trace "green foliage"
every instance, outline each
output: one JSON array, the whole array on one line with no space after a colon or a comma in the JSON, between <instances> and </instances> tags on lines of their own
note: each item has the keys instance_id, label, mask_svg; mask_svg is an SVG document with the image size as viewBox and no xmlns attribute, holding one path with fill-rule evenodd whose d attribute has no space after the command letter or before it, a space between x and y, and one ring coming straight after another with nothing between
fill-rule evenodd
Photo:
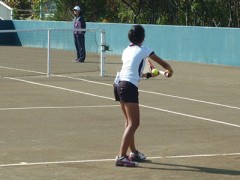
<instances>
[{"instance_id":1,"label":"green foliage","mask_svg":"<svg viewBox=\"0 0 240 180\"><path fill-rule=\"evenodd\" d=\"M45 4L52 0L5 0L7 1L2 1L4 2L9 5L9 6L13 8L13 18L16 19L40 19L40 5L42 5L42 9L43 13L47 11L46 10Z\"/></svg>"},{"instance_id":2,"label":"green foliage","mask_svg":"<svg viewBox=\"0 0 240 180\"><path fill-rule=\"evenodd\" d=\"M55 0L56 8L57 8L55 13L54 16L54 20L63 21L70 21L68 20L72 19L73 15L72 10L73 8L76 4L70 0Z\"/></svg>"},{"instance_id":3,"label":"green foliage","mask_svg":"<svg viewBox=\"0 0 240 180\"><path fill-rule=\"evenodd\" d=\"M40 19L40 14L43 16L44 12L46 12L46 8L45 4L49 1L47 0L32 0L32 7L34 14L33 12L33 17L31 18L36 19ZM40 7L42 8L41 11L42 10L40 13Z\"/></svg>"},{"instance_id":4,"label":"green foliage","mask_svg":"<svg viewBox=\"0 0 240 180\"><path fill-rule=\"evenodd\" d=\"M16 19L24 19L30 17L32 13L31 10L31 3L28 1L24 0L20 0L16 1L14 0L11 0L7 1L2 1L4 2L9 5L9 6L13 8L13 18Z\"/></svg>"},{"instance_id":5,"label":"green foliage","mask_svg":"<svg viewBox=\"0 0 240 180\"><path fill-rule=\"evenodd\" d=\"M71 21L73 17L73 13L72 9L76 5L80 6L87 22L105 22L126 23L157 24L178 25L201 26L210 26L233 27L240 27L240 0L18 0L5 0L4 2L14 8L14 19L40 19L40 1L42 2L42 12L49 15L42 18L49 20L66 21ZM52 4L57 8L49 13L49 4Z\"/></svg>"},{"instance_id":6,"label":"green foliage","mask_svg":"<svg viewBox=\"0 0 240 180\"><path fill-rule=\"evenodd\" d=\"M72 20L73 16L73 12L72 10L75 5L77 5L81 7L82 12L85 17L86 21L94 22L98 21L103 22L113 22L117 19L118 15L116 12L118 12L118 3L111 0L100 0L96 1L90 0L80 0L76 2L71 0L55 0L57 10L54 17L57 20L65 21L69 21Z\"/></svg>"}]
</instances>

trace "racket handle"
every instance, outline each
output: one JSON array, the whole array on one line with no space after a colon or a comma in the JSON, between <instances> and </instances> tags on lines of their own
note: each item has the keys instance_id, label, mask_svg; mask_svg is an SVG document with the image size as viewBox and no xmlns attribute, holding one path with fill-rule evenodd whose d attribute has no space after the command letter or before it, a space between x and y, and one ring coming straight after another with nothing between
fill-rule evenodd
<instances>
[{"instance_id":1,"label":"racket handle","mask_svg":"<svg viewBox=\"0 0 240 180\"><path fill-rule=\"evenodd\" d=\"M170 77L168 72L159 70L159 74L160 74L166 77Z\"/></svg>"},{"instance_id":2,"label":"racket handle","mask_svg":"<svg viewBox=\"0 0 240 180\"><path fill-rule=\"evenodd\" d=\"M165 77L165 72L160 70L159 69L159 74L164 75Z\"/></svg>"}]
</instances>

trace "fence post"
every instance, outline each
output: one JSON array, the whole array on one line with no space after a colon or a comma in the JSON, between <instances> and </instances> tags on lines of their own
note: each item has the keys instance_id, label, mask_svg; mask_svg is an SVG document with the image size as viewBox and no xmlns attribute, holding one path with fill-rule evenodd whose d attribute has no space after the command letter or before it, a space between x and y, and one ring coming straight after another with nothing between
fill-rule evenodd
<instances>
[{"instance_id":1,"label":"fence post","mask_svg":"<svg viewBox=\"0 0 240 180\"><path fill-rule=\"evenodd\" d=\"M50 50L51 47L50 46L51 40L50 42L51 34L51 29L49 29L47 30L48 34L48 36L47 34L48 38L47 53L47 77L50 77L51 73L51 65Z\"/></svg>"},{"instance_id":2,"label":"fence post","mask_svg":"<svg viewBox=\"0 0 240 180\"><path fill-rule=\"evenodd\" d=\"M105 66L106 52L106 48L105 50L106 46L106 43L105 30L103 29L100 30L101 36L101 55L100 59L101 57L100 62L101 63L100 70L100 75L102 78L105 74Z\"/></svg>"}]
</instances>

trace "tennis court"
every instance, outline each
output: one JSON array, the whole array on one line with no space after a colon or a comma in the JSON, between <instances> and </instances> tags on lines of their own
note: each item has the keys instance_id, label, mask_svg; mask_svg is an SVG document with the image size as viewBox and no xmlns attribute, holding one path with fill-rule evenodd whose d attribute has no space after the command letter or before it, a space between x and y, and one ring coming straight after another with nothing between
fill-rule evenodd
<instances>
[{"instance_id":1,"label":"tennis court","mask_svg":"<svg viewBox=\"0 0 240 180\"><path fill-rule=\"evenodd\" d=\"M169 79L160 76L154 79L142 80L140 87L141 123L136 135L136 139L139 150L148 156L148 160L136 168L123 168L114 166L114 158L118 153L124 125L124 118L118 103L113 100L112 85L115 73L120 66L120 57L109 57L106 67L111 75L104 77L99 77L99 71L59 74L48 78L44 75L32 76L25 75L4 77L0 77L0 121L1 125L0 138L1 149L0 158L0 179L7 179L138 179L204 179L208 180L217 179L240 179L240 145L239 141L240 133L240 71L239 67L232 67L169 61L175 72L174 76ZM93 64L86 59L86 64L74 63L74 67L88 66Z\"/></svg>"}]
</instances>

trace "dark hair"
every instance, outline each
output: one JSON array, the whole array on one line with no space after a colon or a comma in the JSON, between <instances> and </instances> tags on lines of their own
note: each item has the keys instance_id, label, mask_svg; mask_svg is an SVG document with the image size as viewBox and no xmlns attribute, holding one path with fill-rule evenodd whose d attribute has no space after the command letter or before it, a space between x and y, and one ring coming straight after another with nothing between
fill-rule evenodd
<instances>
[{"instance_id":1,"label":"dark hair","mask_svg":"<svg viewBox=\"0 0 240 180\"><path fill-rule=\"evenodd\" d=\"M136 45L141 44L143 41L145 37L145 32L144 28L140 25L136 25L132 26L130 30L128 32L128 37L131 43L135 44Z\"/></svg>"}]
</instances>

